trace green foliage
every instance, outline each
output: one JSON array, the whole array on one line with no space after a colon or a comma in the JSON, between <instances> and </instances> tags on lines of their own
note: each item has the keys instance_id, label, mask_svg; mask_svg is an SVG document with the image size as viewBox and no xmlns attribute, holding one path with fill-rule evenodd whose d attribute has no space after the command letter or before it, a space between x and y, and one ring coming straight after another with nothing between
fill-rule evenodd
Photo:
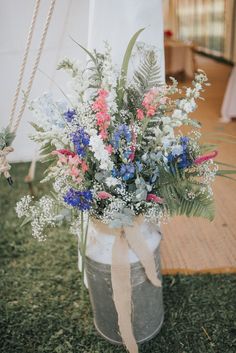
<instances>
[{"instance_id":1,"label":"green foliage","mask_svg":"<svg viewBox=\"0 0 236 353\"><path fill-rule=\"evenodd\" d=\"M172 216L177 215L185 215L189 217L193 216L206 218L212 221L214 217L214 203L212 198L207 191L204 191L204 185L197 181L192 178L188 178L184 172L180 174L176 167L176 173L175 175L167 171L164 168L160 170L160 174L157 187L159 194L164 200L168 213ZM194 192L194 197L192 200L188 195L189 191Z\"/></svg>"},{"instance_id":2,"label":"green foliage","mask_svg":"<svg viewBox=\"0 0 236 353\"><path fill-rule=\"evenodd\" d=\"M134 76L133 78L135 85L135 86L141 97L147 91L154 87L162 85L164 83L161 81L160 68L156 55L154 51L150 49L146 54L143 61L140 65L138 69L134 72Z\"/></svg>"},{"instance_id":3,"label":"green foliage","mask_svg":"<svg viewBox=\"0 0 236 353\"><path fill-rule=\"evenodd\" d=\"M76 77L76 76L78 73L78 69L70 59L67 58L63 60L58 64L57 69L58 70L62 69L67 71L71 72L72 77Z\"/></svg>"},{"instance_id":4,"label":"green foliage","mask_svg":"<svg viewBox=\"0 0 236 353\"><path fill-rule=\"evenodd\" d=\"M4 149L3 148L11 145L15 137L15 134L10 131L9 127L5 127L7 128L2 128L0 131L0 149Z\"/></svg>"},{"instance_id":5,"label":"green foliage","mask_svg":"<svg viewBox=\"0 0 236 353\"><path fill-rule=\"evenodd\" d=\"M140 34L144 29L145 28L142 28L134 34L132 38L130 40L125 53L122 64L121 69L120 79L119 79L117 91L118 91L118 101L120 105L120 107L123 101L126 84L128 69L130 59L132 52L133 49L138 37Z\"/></svg>"}]
</instances>

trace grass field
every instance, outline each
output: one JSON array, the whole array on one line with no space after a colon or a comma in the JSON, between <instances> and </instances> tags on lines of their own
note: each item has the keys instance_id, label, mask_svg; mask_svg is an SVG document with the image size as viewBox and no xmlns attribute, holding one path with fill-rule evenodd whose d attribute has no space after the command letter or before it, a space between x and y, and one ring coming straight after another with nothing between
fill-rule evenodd
<instances>
[{"instance_id":1,"label":"grass field","mask_svg":"<svg viewBox=\"0 0 236 353\"><path fill-rule=\"evenodd\" d=\"M4 179L0 180L0 330L0 353L45 353L49 352L62 353L121 353L126 351L123 347L111 345L98 336L93 326L92 313L87 294L83 302L80 298L80 276L77 270L77 248L76 239L64 228L53 230L46 242L39 243L31 237L30 227L20 228L20 223L15 214L14 207L17 200L28 192L27 186L22 179L27 173L28 164L13 165L12 172L15 180L13 188L9 187ZM185 276L164 276L165 322L158 336L151 341L140 346L140 353L236 353L236 275L211 275ZM42 194L44 187L37 183L35 187L38 194Z\"/></svg>"}]
</instances>

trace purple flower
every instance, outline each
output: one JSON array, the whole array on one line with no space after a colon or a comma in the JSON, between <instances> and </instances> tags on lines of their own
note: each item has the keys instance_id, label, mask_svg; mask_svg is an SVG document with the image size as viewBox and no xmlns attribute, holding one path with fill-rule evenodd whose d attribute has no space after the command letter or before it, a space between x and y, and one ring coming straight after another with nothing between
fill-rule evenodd
<instances>
[{"instance_id":1,"label":"purple flower","mask_svg":"<svg viewBox=\"0 0 236 353\"><path fill-rule=\"evenodd\" d=\"M68 111L63 114L65 118L67 121L68 122L70 123L75 117L76 116L76 112L73 108L72 110L68 109Z\"/></svg>"},{"instance_id":2,"label":"purple flower","mask_svg":"<svg viewBox=\"0 0 236 353\"><path fill-rule=\"evenodd\" d=\"M77 208L82 211L85 211L90 209L91 208L92 200L92 194L90 190L80 191L70 188L64 197L64 200L67 204Z\"/></svg>"},{"instance_id":3,"label":"purple flower","mask_svg":"<svg viewBox=\"0 0 236 353\"><path fill-rule=\"evenodd\" d=\"M83 128L80 128L75 132L71 134L72 140L72 141L74 144L76 153L81 156L84 157L86 154L85 149L86 151L86 148L89 144L90 143L90 139L89 135L85 132Z\"/></svg>"}]
</instances>

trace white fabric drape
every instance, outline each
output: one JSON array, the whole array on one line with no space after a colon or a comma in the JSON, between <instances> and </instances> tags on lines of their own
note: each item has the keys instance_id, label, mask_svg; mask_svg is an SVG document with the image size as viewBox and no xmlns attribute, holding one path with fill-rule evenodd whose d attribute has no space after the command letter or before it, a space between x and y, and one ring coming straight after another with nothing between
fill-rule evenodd
<instances>
[{"instance_id":1,"label":"white fabric drape","mask_svg":"<svg viewBox=\"0 0 236 353\"><path fill-rule=\"evenodd\" d=\"M152 46L155 46L159 55L159 61L161 66L163 78L164 78L163 25L162 0L94 0L90 0L88 46L90 49L95 48L98 50L103 50L104 41L107 41L111 44L114 62L120 66L124 52L129 41L133 34L141 28L145 28L138 39L138 40L146 43Z\"/></svg>"}]
</instances>

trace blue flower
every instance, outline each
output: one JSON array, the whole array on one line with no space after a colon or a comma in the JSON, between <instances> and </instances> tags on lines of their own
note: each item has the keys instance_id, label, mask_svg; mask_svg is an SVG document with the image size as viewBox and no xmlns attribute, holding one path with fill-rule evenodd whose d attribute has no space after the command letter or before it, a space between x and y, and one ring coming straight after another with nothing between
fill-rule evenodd
<instances>
[{"instance_id":1,"label":"blue flower","mask_svg":"<svg viewBox=\"0 0 236 353\"><path fill-rule=\"evenodd\" d=\"M76 153L82 157L84 157L86 154L85 149L86 151L86 148L89 144L90 143L90 139L89 135L85 132L83 128L80 128L75 132L71 134L72 140L72 141L74 144Z\"/></svg>"},{"instance_id":2,"label":"blue flower","mask_svg":"<svg viewBox=\"0 0 236 353\"><path fill-rule=\"evenodd\" d=\"M135 174L135 167L133 163L129 163L127 164L122 164L119 170L115 168L112 169L112 173L111 171L113 177L120 177L125 181L126 181L133 178Z\"/></svg>"},{"instance_id":3,"label":"blue flower","mask_svg":"<svg viewBox=\"0 0 236 353\"><path fill-rule=\"evenodd\" d=\"M64 200L67 204L77 208L82 211L85 211L90 209L91 208L92 200L92 194L90 190L80 191L70 188L64 197Z\"/></svg>"},{"instance_id":4,"label":"blue flower","mask_svg":"<svg viewBox=\"0 0 236 353\"><path fill-rule=\"evenodd\" d=\"M122 164L120 170L120 172L119 173L123 180L126 181L133 178L135 173L135 168L133 163L129 163L127 164Z\"/></svg>"},{"instance_id":5,"label":"blue flower","mask_svg":"<svg viewBox=\"0 0 236 353\"><path fill-rule=\"evenodd\" d=\"M123 137L126 141L128 143L130 143L132 138L132 136L131 132L126 124L121 124L115 131L113 137L112 145L117 149L119 148L121 138Z\"/></svg>"},{"instance_id":6,"label":"blue flower","mask_svg":"<svg viewBox=\"0 0 236 353\"><path fill-rule=\"evenodd\" d=\"M63 114L65 119L70 123L74 119L76 115L76 112L73 108L72 110L68 109L68 111Z\"/></svg>"},{"instance_id":7,"label":"blue flower","mask_svg":"<svg viewBox=\"0 0 236 353\"><path fill-rule=\"evenodd\" d=\"M137 160L136 165L138 172L141 172L143 168L143 164L139 161L138 162Z\"/></svg>"},{"instance_id":8,"label":"blue flower","mask_svg":"<svg viewBox=\"0 0 236 353\"><path fill-rule=\"evenodd\" d=\"M180 169L184 169L192 165L192 161L189 157L188 151L187 149L189 141L189 138L185 136L184 136L180 138L180 140L183 150L181 154L177 156L177 155L172 152L167 156L169 166L170 165L171 172L175 173L175 171L173 167L173 163L177 162L177 167Z\"/></svg>"}]
</instances>

